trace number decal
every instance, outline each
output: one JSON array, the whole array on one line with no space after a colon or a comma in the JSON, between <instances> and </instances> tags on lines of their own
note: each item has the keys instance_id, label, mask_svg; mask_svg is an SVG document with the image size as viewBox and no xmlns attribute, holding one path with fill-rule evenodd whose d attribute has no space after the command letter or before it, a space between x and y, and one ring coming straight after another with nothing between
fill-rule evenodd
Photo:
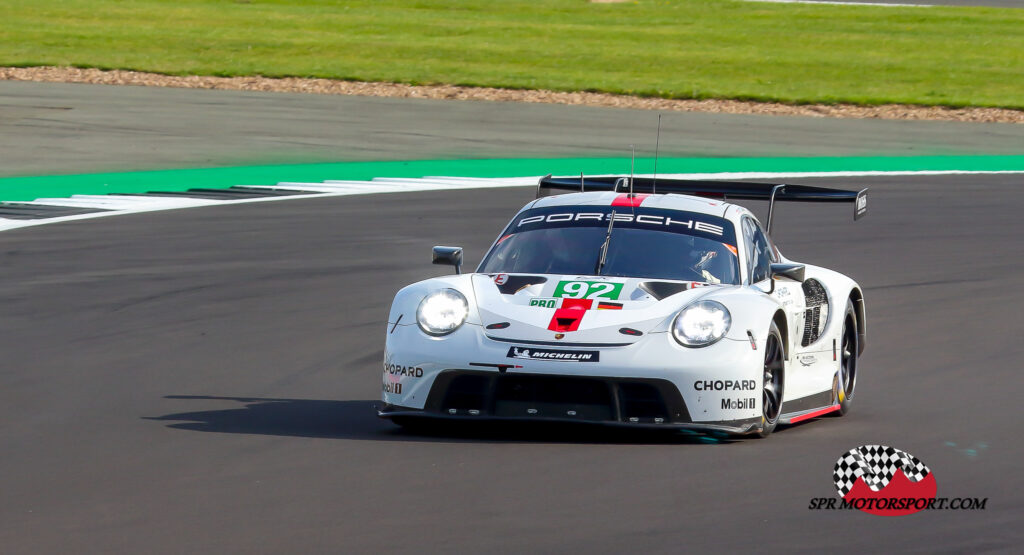
<instances>
[{"instance_id":1,"label":"number decal","mask_svg":"<svg viewBox=\"0 0 1024 555\"><path fill-rule=\"evenodd\" d=\"M557 284L553 297L558 297L580 299L608 299L613 300L618 299L624 285L620 283L602 282L577 281L562 281Z\"/></svg>"},{"instance_id":2,"label":"number decal","mask_svg":"<svg viewBox=\"0 0 1024 555\"><path fill-rule=\"evenodd\" d=\"M558 286L562 288L562 293L560 296L556 291L556 296L581 299L586 295L589 285L587 282L576 282L561 282Z\"/></svg>"},{"instance_id":3,"label":"number decal","mask_svg":"<svg viewBox=\"0 0 1024 555\"><path fill-rule=\"evenodd\" d=\"M585 297L589 299L606 298L614 299L618 297L618 294L612 295L615 290L615 286L618 285L621 289L621 284L616 284L605 282L599 282L595 283L591 283L590 290L591 292Z\"/></svg>"}]
</instances>

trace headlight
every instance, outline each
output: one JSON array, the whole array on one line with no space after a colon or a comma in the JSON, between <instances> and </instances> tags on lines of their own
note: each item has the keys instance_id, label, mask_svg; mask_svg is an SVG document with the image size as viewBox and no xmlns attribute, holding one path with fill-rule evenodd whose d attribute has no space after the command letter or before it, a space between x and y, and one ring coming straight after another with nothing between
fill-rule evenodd
<instances>
[{"instance_id":1,"label":"headlight","mask_svg":"<svg viewBox=\"0 0 1024 555\"><path fill-rule=\"evenodd\" d=\"M719 302L707 300L695 303L685 308L675 317L672 327L672 335L680 344L690 347L701 347L709 345L721 339L729 330L731 323L731 316L727 308Z\"/></svg>"},{"instance_id":2,"label":"headlight","mask_svg":"<svg viewBox=\"0 0 1024 555\"><path fill-rule=\"evenodd\" d=\"M463 324L468 315L468 302L464 295L454 289L443 289L429 294L418 305L416 316L418 324L425 333L436 336L451 334Z\"/></svg>"}]
</instances>

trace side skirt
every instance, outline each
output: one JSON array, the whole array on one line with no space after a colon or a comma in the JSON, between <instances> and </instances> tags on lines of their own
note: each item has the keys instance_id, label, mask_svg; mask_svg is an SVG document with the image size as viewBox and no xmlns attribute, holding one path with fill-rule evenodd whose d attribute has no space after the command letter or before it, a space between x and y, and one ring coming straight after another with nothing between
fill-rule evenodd
<instances>
[{"instance_id":1,"label":"side skirt","mask_svg":"<svg viewBox=\"0 0 1024 555\"><path fill-rule=\"evenodd\" d=\"M840 410L840 404L835 404L827 407L786 414L784 414L780 417L779 424L795 424L800 422L806 420L825 415Z\"/></svg>"},{"instance_id":2,"label":"side skirt","mask_svg":"<svg viewBox=\"0 0 1024 555\"><path fill-rule=\"evenodd\" d=\"M836 411L840 408L833 391L829 390L788 401L783 403L783 413L780 417L780 424L794 424L809 419Z\"/></svg>"}]
</instances>

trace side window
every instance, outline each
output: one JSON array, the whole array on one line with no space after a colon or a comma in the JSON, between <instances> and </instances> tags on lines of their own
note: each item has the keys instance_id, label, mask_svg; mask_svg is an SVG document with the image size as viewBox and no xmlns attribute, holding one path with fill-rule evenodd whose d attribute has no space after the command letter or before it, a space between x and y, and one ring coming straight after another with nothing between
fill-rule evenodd
<instances>
[{"instance_id":1,"label":"side window","mask_svg":"<svg viewBox=\"0 0 1024 555\"><path fill-rule=\"evenodd\" d=\"M746 278L750 282L751 271L754 266L755 260L754 250L752 247L754 243L754 225L752 219L745 216L742 220L742 226L743 240L745 252Z\"/></svg>"},{"instance_id":2,"label":"side window","mask_svg":"<svg viewBox=\"0 0 1024 555\"><path fill-rule=\"evenodd\" d=\"M775 258L773 249L766 235L757 223L751 217L744 217L743 222L743 230L747 248L747 267L750 284L757 283L770 278L770 264Z\"/></svg>"},{"instance_id":3,"label":"side window","mask_svg":"<svg viewBox=\"0 0 1024 555\"><path fill-rule=\"evenodd\" d=\"M775 263L780 262L780 256L777 248L772 240L764 230L760 223L755 220L756 229L763 239L767 248L766 256L769 258L771 263Z\"/></svg>"}]
</instances>

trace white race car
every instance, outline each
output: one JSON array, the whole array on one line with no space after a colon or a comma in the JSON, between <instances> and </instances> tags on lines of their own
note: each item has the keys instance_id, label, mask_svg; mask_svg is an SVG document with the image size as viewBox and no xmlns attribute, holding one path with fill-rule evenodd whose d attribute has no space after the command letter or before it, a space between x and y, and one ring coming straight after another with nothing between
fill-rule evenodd
<instances>
[{"instance_id":1,"label":"white race car","mask_svg":"<svg viewBox=\"0 0 1024 555\"><path fill-rule=\"evenodd\" d=\"M689 430L706 433L768 436L779 424L788 424L829 413L845 414L855 391L858 358L865 346L865 307L862 289L850 278L824 268L793 262L782 256L756 217L748 210L724 199L769 199L768 230L775 201L851 202L856 220L866 212L866 189L860 192L796 185L608 177L541 178L537 199L518 212L491 247L475 273L461 274L462 248L434 247L434 263L455 265L456 274L410 284L397 293L388 318L383 376L383 407L378 414L401 425L415 425L434 419L564 421ZM551 191L583 191L551 196Z\"/></svg>"}]
</instances>

